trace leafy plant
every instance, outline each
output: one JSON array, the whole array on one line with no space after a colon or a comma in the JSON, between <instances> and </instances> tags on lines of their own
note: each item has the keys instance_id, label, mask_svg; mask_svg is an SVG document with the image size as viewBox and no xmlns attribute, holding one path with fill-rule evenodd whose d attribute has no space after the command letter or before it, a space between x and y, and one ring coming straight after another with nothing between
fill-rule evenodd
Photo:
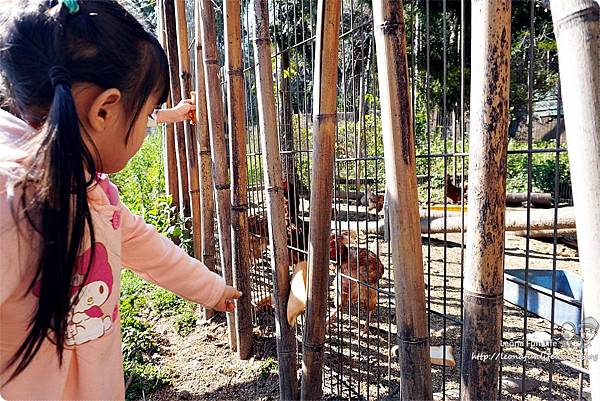
<instances>
[{"instance_id":1,"label":"leafy plant","mask_svg":"<svg viewBox=\"0 0 600 401\"><path fill-rule=\"evenodd\" d=\"M125 379L130 382L126 395L128 400L138 399L143 391L149 392L169 383L171 374L169 370L161 366L156 359L159 352L158 334L153 329L155 319L162 316L178 315L176 326L177 332L188 330L191 326L189 314L191 304L172 293L143 280L130 271L123 270L121 277L121 295L120 310L122 334L123 360ZM160 131L149 136L137 154L122 171L111 176L111 180L118 186L122 202L134 213L142 216L146 222L155 226L159 232L170 238L187 252L191 252L192 246L191 232L188 226L188 220L181 213L176 213L170 198L165 195L165 183L162 156L162 139Z\"/></svg>"},{"instance_id":2,"label":"leafy plant","mask_svg":"<svg viewBox=\"0 0 600 401\"><path fill-rule=\"evenodd\" d=\"M175 322L175 328L178 334L184 336L190 334L194 330L197 325L198 317L196 313L196 306L190 303L186 303L184 307L183 306L183 311Z\"/></svg>"},{"instance_id":3,"label":"leafy plant","mask_svg":"<svg viewBox=\"0 0 600 401\"><path fill-rule=\"evenodd\" d=\"M265 379L271 374L279 372L278 371L278 363L276 359L270 356L261 362L261 363L259 367L259 374L260 378L264 380Z\"/></svg>"},{"instance_id":4,"label":"leafy plant","mask_svg":"<svg viewBox=\"0 0 600 401\"><path fill-rule=\"evenodd\" d=\"M539 192L554 193L556 173L556 163L557 153L553 151L539 153L531 153L531 169L532 191ZM507 190L513 192L523 192L527 191L528 185L528 160L529 156L525 153L509 153L508 157L507 174ZM568 156L567 152L560 152L558 156L558 178L560 186L571 186ZM555 148L555 141L540 141L534 144L534 149L551 149ZM527 144L513 141L509 142L509 151L527 150Z\"/></svg>"}]
</instances>

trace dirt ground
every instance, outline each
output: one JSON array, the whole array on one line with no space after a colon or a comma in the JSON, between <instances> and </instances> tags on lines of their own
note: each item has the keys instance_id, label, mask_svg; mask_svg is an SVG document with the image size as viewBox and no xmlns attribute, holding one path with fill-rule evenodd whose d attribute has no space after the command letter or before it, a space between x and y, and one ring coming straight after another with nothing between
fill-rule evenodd
<instances>
[{"instance_id":1,"label":"dirt ground","mask_svg":"<svg viewBox=\"0 0 600 401\"><path fill-rule=\"evenodd\" d=\"M241 361L229 350L224 317L218 317L212 322L197 327L190 335L183 337L176 334L169 319L164 319L156 330L164 336L161 365L175 373L172 385L146 396L146 400L269 400L278 398L277 366L272 362L276 357L272 310L256 311L255 354L250 361ZM378 307L373 316L368 335L361 333L360 328L364 324L365 312L349 304L327 336L324 360L324 400L386 400L399 399L400 368L394 351L396 327L392 271L387 242L370 234L368 242L363 234L359 234L359 245L376 252L386 267L384 276L379 283ZM460 383L461 327L454 320L461 320L461 259L464 253L462 234L422 236L427 306L432 311L429 315L431 345L451 345L456 363L454 367L432 366L433 390L437 399L454 400ZM583 396L590 384L586 376L581 377L576 371L548 360L532 359L533 351L526 352L529 360L523 361L524 349L518 342L523 342L526 333L545 332L560 337L560 328L556 325L552 331L549 322L532 314L525 314L521 308L505 302L503 327L504 353L512 358L502 363L502 375L504 379L530 378L525 398L529 400L577 400L581 389ZM555 250L551 241L530 240L508 233L505 242L505 268L528 268L552 269L554 262L557 269L579 272L579 262L576 248L558 243ZM552 347L532 347L543 354L552 352L554 358L578 366L586 364L578 348L558 343ZM268 293L270 270L266 262L252 268L254 297ZM500 398L510 400L522 400L521 393L512 394L503 388ZM297 336L301 350L302 324L299 320Z\"/></svg>"}]
</instances>

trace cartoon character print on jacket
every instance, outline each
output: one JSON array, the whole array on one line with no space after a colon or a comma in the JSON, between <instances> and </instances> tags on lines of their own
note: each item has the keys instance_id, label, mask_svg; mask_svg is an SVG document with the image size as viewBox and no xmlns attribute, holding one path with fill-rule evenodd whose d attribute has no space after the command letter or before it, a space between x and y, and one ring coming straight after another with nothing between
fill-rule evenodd
<instances>
[{"instance_id":1,"label":"cartoon character print on jacket","mask_svg":"<svg viewBox=\"0 0 600 401\"><path fill-rule=\"evenodd\" d=\"M111 268L108 261L108 253L103 243L94 243L94 259L88 275L84 283L85 271L89 264L92 249L88 250L78 257L76 264L77 270L74 277L71 302L75 302L67 317L68 321L66 341L67 345L81 344L100 337L113 326L110 314L105 314L100 307L105 303L112 291L113 280ZM77 297L80 287L81 291Z\"/></svg>"},{"instance_id":2,"label":"cartoon character print on jacket","mask_svg":"<svg viewBox=\"0 0 600 401\"><path fill-rule=\"evenodd\" d=\"M106 314L101 307L108 299L112 291L113 281L112 270L108 260L108 252L102 243L93 244L94 252L94 257L89 274L85 278L85 270L89 265L92 247L78 257L75 264L76 268L73 278L71 292L71 301L73 305L67 316L67 333L65 341L65 345L79 345L103 336L111 327L117 315L114 310ZM39 297L39 285L33 287L33 294Z\"/></svg>"}]
</instances>

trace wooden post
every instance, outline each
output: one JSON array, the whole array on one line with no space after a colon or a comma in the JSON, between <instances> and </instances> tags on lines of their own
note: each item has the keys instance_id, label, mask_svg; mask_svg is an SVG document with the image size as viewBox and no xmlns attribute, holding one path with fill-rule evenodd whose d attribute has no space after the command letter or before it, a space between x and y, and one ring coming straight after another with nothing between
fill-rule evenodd
<instances>
[{"instance_id":1,"label":"wooden post","mask_svg":"<svg viewBox=\"0 0 600 401\"><path fill-rule=\"evenodd\" d=\"M511 0L506 0L472 1L472 33L471 52L472 56L471 81L471 114L469 148L469 211L466 217L467 221L466 261L464 275L464 323L462 341L461 400L495 400L498 394L499 354L501 348L503 305L503 247L505 228L506 177L509 110L508 106L511 33ZM488 355L488 359L474 358L474 355Z\"/></svg>"},{"instance_id":2,"label":"wooden post","mask_svg":"<svg viewBox=\"0 0 600 401\"><path fill-rule=\"evenodd\" d=\"M181 100L181 84L179 78L179 56L178 51L177 28L174 0L163 0L164 14L164 21L167 43L167 47L171 77L171 97L172 105L178 104ZM185 141L185 135L183 123L177 123L175 126L175 138L179 171L180 195L180 207L179 211L183 211L185 216L189 218L191 210L188 177L188 171Z\"/></svg>"},{"instance_id":3,"label":"wooden post","mask_svg":"<svg viewBox=\"0 0 600 401\"><path fill-rule=\"evenodd\" d=\"M228 177L226 142L224 127L224 120L222 94L219 77L219 66L217 60L216 36L213 5L212 0L200 0L201 26L203 60L206 88L207 112L210 136L211 152L213 159L213 168L214 186L216 193L220 254L223 277L228 285L233 285L231 238L230 182ZM234 314L228 313L227 317L230 347L233 351L237 351L237 333Z\"/></svg>"},{"instance_id":4,"label":"wooden post","mask_svg":"<svg viewBox=\"0 0 600 401\"><path fill-rule=\"evenodd\" d=\"M190 194L192 225L193 246L194 254L197 259L201 259L202 247L202 229L200 197L198 157L196 132L194 127L191 126L189 121L183 122L185 143L187 160L188 183ZM178 33L177 38L179 57L180 87L182 99L189 97L192 88L191 82L189 45L188 42L188 32L185 5L185 0L175 0L176 25Z\"/></svg>"},{"instance_id":5,"label":"wooden post","mask_svg":"<svg viewBox=\"0 0 600 401\"><path fill-rule=\"evenodd\" d=\"M237 306L235 314L238 331L237 345L239 358L244 360L250 358L252 353L253 331L252 323L250 275L249 270L249 237L247 217L247 172L246 149L245 106L245 93L243 74L241 39L241 5L239 0L225 0L224 5L225 27L225 64L227 68L227 85L228 117L230 145L230 173L232 185L231 198L231 217L233 264L233 275L235 287L244 294L237 301Z\"/></svg>"},{"instance_id":6,"label":"wooden post","mask_svg":"<svg viewBox=\"0 0 600 401\"><path fill-rule=\"evenodd\" d=\"M215 264L214 201L212 163L208 122L204 68L202 57L202 43L200 29L200 0L195 0L195 50L196 72L195 80L196 92L196 136L198 143L200 167L202 233L202 261L211 271L215 271ZM214 310L204 308L204 319L208 321L214 314Z\"/></svg>"},{"instance_id":7,"label":"wooden post","mask_svg":"<svg viewBox=\"0 0 600 401\"><path fill-rule=\"evenodd\" d=\"M322 398L322 380L323 354L325 338L325 316L327 311L329 282L328 277L330 228L331 220L331 209L333 193L333 170L335 157L336 117L338 53L341 1L318 0L317 8L317 22L314 70L313 119L313 167L311 178L309 252L308 257L308 301L303 338L303 361L301 391L301 400L317 400Z\"/></svg>"},{"instance_id":8,"label":"wooden post","mask_svg":"<svg viewBox=\"0 0 600 401\"><path fill-rule=\"evenodd\" d=\"M555 35L557 40L562 97L564 107L565 121L577 230L578 244L583 282L583 300L585 316L600 322L600 292L598 284L598 262L600 258L600 210L598 206L598 195L600 191L600 21L599 2L595 3L590 0L551 0L552 14ZM589 358L589 367L592 399L600 401L600 361L597 357L600 353L600 333L595 335L589 346L587 354L597 358Z\"/></svg>"},{"instance_id":9,"label":"wooden post","mask_svg":"<svg viewBox=\"0 0 600 401\"><path fill-rule=\"evenodd\" d=\"M177 174L177 162L174 126L171 124L163 124L163 145L165 165L166 194L171 196L172 201L172 205L176 206L177 210L180 210L179 189L179 184ZM157 4L157 12L158 30L159 38L164 49L168 54L166 33L164 23L164 8L161 0ZM170 96L167 100L166 105L168 108L172 107Z\"/></svg>"},{"instance_id":10,"label":"wooden post","mask_svg":"<svg viewBox=\"0 0 600 401\"><path fill-rule=\"evenodd\" d=\"M416 173L415 142L413 130L405 31L402 0L373 1L374 27L380 94L386 182L389 212L390 242L394 272L395 297L401 377L401 397L406 400L432 400L431 372L425 300L425 294Z\"/></svg>"},{"instance_id":11,"label":"wooden post","mask_svg":"<svg viewBox=\"0 0 600 401\"><path fill-rule=\"evenodd\" d=\"M285 200L282 185L282 171L277 128L276 123L276 108L273 90L274 85L271 58L271 43L269 35L269 23L268 0L255 0L254 15L255 13L254 47L259 119L265 184L267 188L267 215L269 223L269 238L272 245L271 262L273 281L273 295L276 317L277 353L278 357L280 400L294 400L298 397L296 342L294 330L288 325L286 310L290 290L289 275L289 258L287 246L287 234L284 207Z\"/></svg>"}]
</instances>

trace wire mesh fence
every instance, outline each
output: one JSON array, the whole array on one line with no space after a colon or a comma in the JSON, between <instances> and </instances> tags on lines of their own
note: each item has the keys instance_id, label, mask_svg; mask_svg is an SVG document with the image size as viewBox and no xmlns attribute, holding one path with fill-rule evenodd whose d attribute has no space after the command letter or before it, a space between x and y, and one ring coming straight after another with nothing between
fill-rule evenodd
<instances>
[{"instance_id":1,"label":"wire mesh fence","mask_svg":"<svg viewBox=\"0 0 600 401\"><path fill-rule=\"evenodd\" d=\"M519 217L518 230L508 231L505 240L505 294L502 354L493 356L502 360L498 391L500 399L585 399L589 381L586 328L582 313L579 268L575 229L559 228L559 219L572 217L572 199L558 76L558 63L549 10L536 1L513 1L511 81L511 122L508 134L509 140L507 189L516 196L507 207L507 214ZM324 390L326 399L399 399L401 382L396 343L395 290L386 223L385 190L385 179L371 2L360 0L343 0L339 45L337 138L331 230L344 244L331 250L329 308L332 312L324 354ZM467 213L470 43L470 2L465 0L429 1L405 1L405 19L408 47L422 232L423 264L431 347L440 347L440 355L432 366L435 399L457 399L460 386L463 278L466 236L464 228ZM289 1L283 0L270 2L273 65L284 184L288 206L286 213L291 269L307 258L312 160L312 101L316 19L316 0ZM250 255L255 334L274 339L274 321L270 297L272 290L261 145L258 119L253 49L252 2L242 1L242 30L246 107ZM298 346L301 351L303 315L296 324ZM223 22L221 2L215 2L217 21ZM361 263L368 274L359 274Z\"/></svg>"}]
</instances>

